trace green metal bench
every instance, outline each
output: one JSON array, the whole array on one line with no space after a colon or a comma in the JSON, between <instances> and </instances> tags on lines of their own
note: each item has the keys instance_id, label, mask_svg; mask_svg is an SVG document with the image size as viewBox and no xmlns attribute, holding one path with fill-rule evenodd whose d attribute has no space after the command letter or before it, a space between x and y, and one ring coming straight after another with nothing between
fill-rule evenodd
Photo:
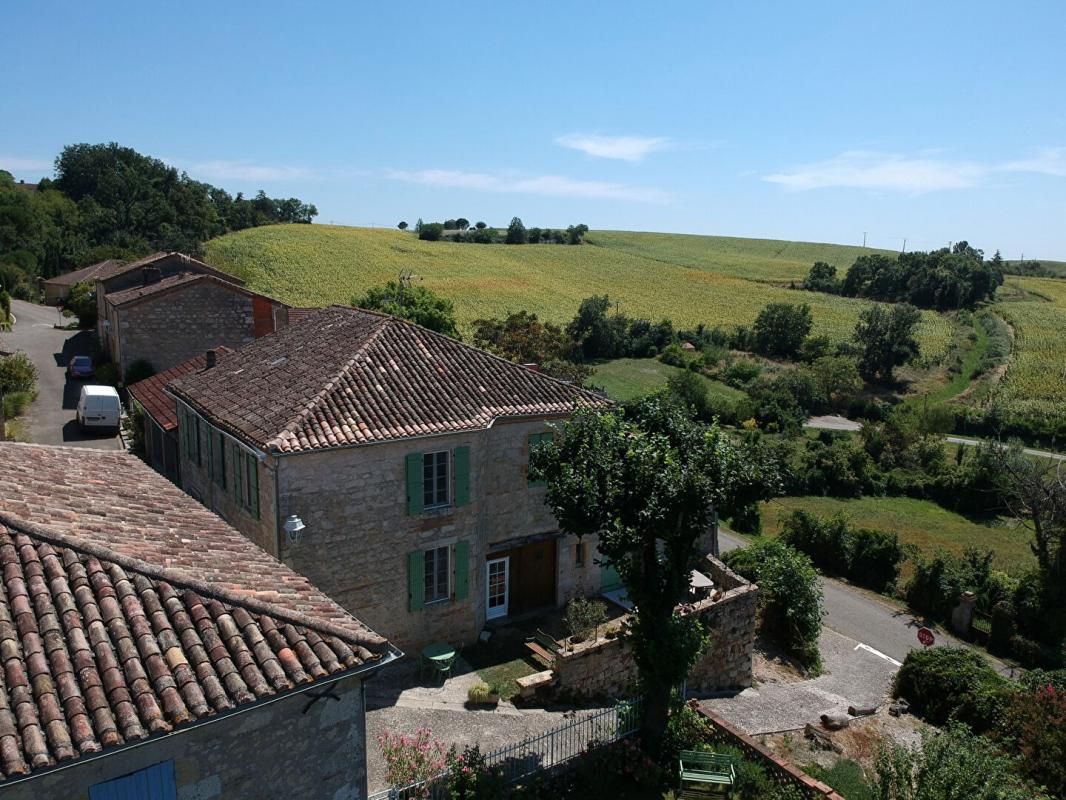
<instances>
[{"instance_id":1,"label":"green metal bench","mask_svg":"<svg viewBox=\"0 0 1066 800\"><path fill-rule=\"evenodd\" d=\"M561 648L559 642L549 635L538 629L536 633L530 640L526 642L526 647L531 651L533 658L547 668L550 669L554 668L555 657Z\"/></svg>"},{"instance_id":2,"label":"green metal bench","mask_svg":"<svg viewBox=\"0 0 1066 800\"><path fill-rule=\"evenodd\" d=\"M681 751L679 758L679 766L682 794L687 797L686 790L699 789L706 793L720 793L727 796L734 784L736 776L732 758L726 755L699 751Z\"/></svg>"}]
</instances>

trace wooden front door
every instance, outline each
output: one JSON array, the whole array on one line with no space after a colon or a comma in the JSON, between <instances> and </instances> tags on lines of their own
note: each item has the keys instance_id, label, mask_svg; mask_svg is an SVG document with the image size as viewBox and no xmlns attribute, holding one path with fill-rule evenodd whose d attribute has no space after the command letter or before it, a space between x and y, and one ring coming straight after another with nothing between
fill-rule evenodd
<instances>
[{"instance_id":1,"label":"wooden front door","mask_svg":"<svg viewBox=\"0 0 1066 800\"><path fill-rule=\"evenodd\" d=\"M508 613L512 616L542 608L555 606L556 600L556 574L557 570L556 555L557 541L553 538L532 543L506 551L492 554L491 559L509 558L509 584Z\"/></svg>"}]
</instances>

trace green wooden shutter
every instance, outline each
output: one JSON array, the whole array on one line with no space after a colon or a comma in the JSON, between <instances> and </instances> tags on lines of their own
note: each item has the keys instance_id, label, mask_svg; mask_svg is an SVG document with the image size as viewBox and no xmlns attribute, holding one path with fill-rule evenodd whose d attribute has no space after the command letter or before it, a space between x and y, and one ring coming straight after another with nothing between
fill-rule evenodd
<instances>
[{"instance_id":1,"label":"green wooden shutter","mask_svg":"<svg viewBox=\"0 0 1066 800\"><path fill-rule=\"evenodd\" d=\"M186 457L188 452L187 439L187 427L185 419L185 411L183 407L178 406L177 413L179 432L179 454L182 458Z\"/></svg>"},{"instance_id":2,"label":"green wooden shutter","mask_svg":"<svg viewBox=\"0 0 1066 800\"><path fill-rule=\"evenodd\" d=\"M454 594L456 600L465 600L469 593L469 543L465 541L458 541L454 548L454 567L455 571L454 584Z\"/></svg>"},{"instance_id":3,"label":"green wooden shutter","mask_svg":"<svg viewBox=\"0 0 1066 800\"><path fill-rule=\"evenodd\" d=\"M408 554L409 602L409 611L420 610L424 604L425 574L424 551L413 551Z\"/></svg>"},{"instance_id":4,"label":"green wooden shutter","mask_svg":"<svg viewBox=\"0 0 1066 800\"><path fill-rule=\"evenodd\" d=\"M421 453L407 454L405 459L406 471L407 511L408 515L417 515L422 513L424 500L423 491L423 457Z\"/></svg>"},{"instance_id":5,"label":"green wooden shutter","mask_svg":"<svg viewBox=\"0 0 1066 800\"><path fill-rule=\"evenodd\" d=\"M208 470L209 476L212 481L216 480L216 463L214 455L214 434L210 427L207 431L207 450Z\"/></svg>"},{"instance_id":6,"label":"green wooden shutter","mask_svg":"<svg viewBox=\"0 0 1066 800\"><path fill-rule=\"evenodd\" d=\"M231 487L233 496L239 504L244 505L242 473L244 462L240 448L237 444L230 442L230 450L231 472L232 476Z\"/></svg>"},{"instance_id":7,"label":"green wooden shutter","mask_svg":"<svg viewBox=\"0 0 1066 800\"><path fill-rule=\"evenodd\" d=\"M250 509L257 520L260 518L259 492L258 483L258 460L253 454L247 454L248 476L248 489L251 501Z\"/></svg>"},{"instance_id":8,"label":"green wooden shutter","mask_svg":"<svg viewBox=\"0 0 1066 800\"><path fill-rule=\"evenodd\" d=\"M464 506L470 503L470 447L464 446L455 448L453 459L455 479L454 488L454 506Z\"/></svg>"}]
</instances>

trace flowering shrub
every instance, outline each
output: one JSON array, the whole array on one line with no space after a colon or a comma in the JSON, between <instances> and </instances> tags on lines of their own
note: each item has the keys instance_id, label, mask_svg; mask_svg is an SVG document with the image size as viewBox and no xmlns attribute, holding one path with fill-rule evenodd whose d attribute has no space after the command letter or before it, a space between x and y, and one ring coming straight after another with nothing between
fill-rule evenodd
<instances>
[{"instance_id":1,"label":"flowering shrub","mask_svg":"<svg viewBox=\"0 0 1066 800\"><path fill-rule=\"evenodd\" d=\"M488 765L478 746L468 747L461 753L452 745L446 756L448 775L448 797L452 800L492 800L506 795L506 784L500 767Z\"/></svg>"},{"instance_id":2,"label":"flowering shrub","mask_svg":"<svg viewBox=\"0 0 1066 800\"><path fill-rule=\"evenodd\" d=\"M426 780L444 771L447 765L447 753L442 743L432 738L432 729L420 726L413 735L382 733L378 739L386 764L386 775L388 783L392 786L401 787ZM428 796L429 790L428 785L420 796Z\"/></svg>"},{"instance_id":3,"label":"flowering shrub","mask_svg":"<svg viewBox=\"0 0 1066 800\"><path fill-rule=\"evenodd\" d=\"M1033 692L1020 692L1013 697L1008 713L1007 729L1016 735L1023 771L1031 778L1047 787L1054 796L1066 796L1066 692L1049 683Z\"/></svg>"}]
</instances>

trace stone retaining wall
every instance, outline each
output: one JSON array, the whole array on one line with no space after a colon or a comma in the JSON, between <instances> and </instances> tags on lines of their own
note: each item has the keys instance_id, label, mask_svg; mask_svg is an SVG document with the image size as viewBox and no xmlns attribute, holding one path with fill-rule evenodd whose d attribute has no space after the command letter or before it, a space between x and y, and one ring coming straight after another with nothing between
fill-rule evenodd
<instances>
[{"instance_id":1,"label":"stone retaining wall","mask_svg":"<svg viewBox=\"0 0 1066 800\"><path fill-rule=\"evenodd\" d=\"M752 657L755 635L757 587L732 572L718 559L709 555L702 569L716 583L713 597L694 604L681 607L681 614L697 614L706 625L711 635L711 646L689 674L689 690L702 693L728 689L746 688L752 684ZM573 645L571 649L559 653L555 660L552 692L558 695L576 697L604 696L618 698L633 696L637 676L637 669L629 646L624 638L609 639L601 637L596 640Z\"/></svg>"},{"instance_id":2,"label":"stone retaining wall","mask_svg":"<svg viewBox=\"0 0 1066 800\"><path fill-rule=\"evenodd\" d=\"M775 783L795 786L801 790L809 800L825 798L825 800L844 800L846 799L824 783L817 781L789 762L776 756L768 749L721 718L692 701L692 707L708 720L713 730L711 742L735 745L750 758L765 768L771 780Z\"/></svg>"}]
</instances>

